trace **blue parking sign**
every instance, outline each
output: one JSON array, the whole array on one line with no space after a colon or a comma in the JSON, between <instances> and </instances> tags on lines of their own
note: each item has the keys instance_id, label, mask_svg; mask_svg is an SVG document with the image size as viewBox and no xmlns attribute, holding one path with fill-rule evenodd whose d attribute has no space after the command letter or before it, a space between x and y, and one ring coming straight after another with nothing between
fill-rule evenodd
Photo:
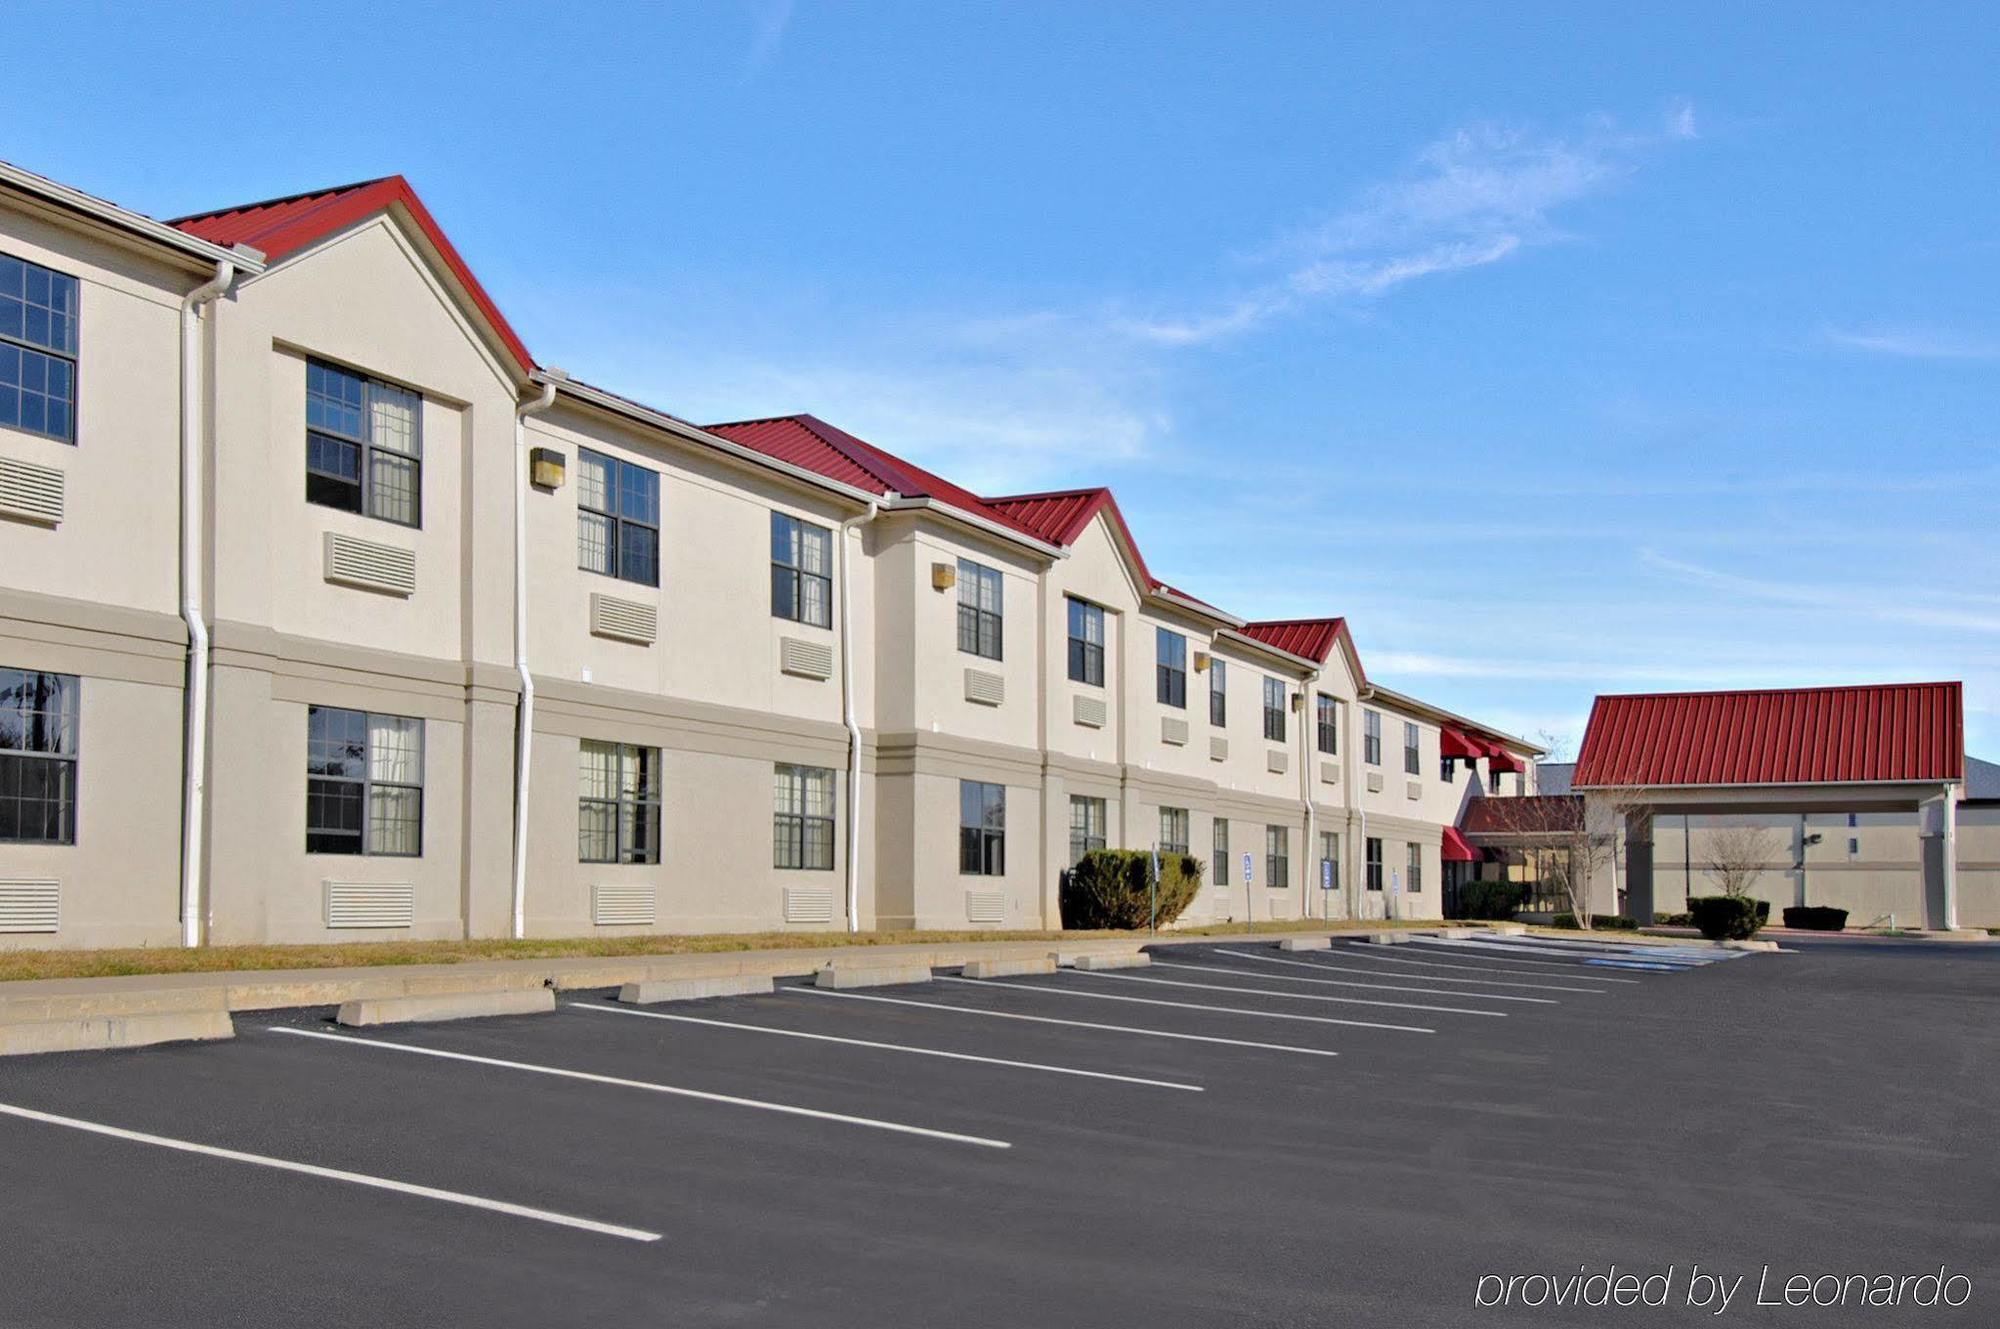
<instances>
[{"instance_id":1,"label":"blue parking sign","mask_svg":"<svg viewBox=\"0 0 2000 1329\"><path fill-rule=\"evenodd\" d=\"M1253 879L1253 858L1251 852L1245 851L1241 857L1243 881L1246 886L1251 884Z\"/></svg>"},{"instance_id":2,"label":"blue parking sign","mask_svg":"<svg viewBox=\"0 0 2000 1329\"><path fill-rule=\"evenodd\" d=\"M1333 889L1333 862L1329 859L1321 859L1321 887L1324 891Z\"/></svg>"}]
</instances>

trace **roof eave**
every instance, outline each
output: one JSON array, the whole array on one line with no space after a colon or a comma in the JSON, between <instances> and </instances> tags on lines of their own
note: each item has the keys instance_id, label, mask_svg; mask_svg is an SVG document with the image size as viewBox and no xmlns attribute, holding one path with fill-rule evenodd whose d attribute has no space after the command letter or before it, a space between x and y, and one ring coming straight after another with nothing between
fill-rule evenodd
<instances>
[{"instance_id":1,"label":"roof eave","mask_svg":"<svg viewBox=\"0 0 2000 1329\"><path fill-rule=\"evenodd\" d=\"M1483 735L1488 735L1531 756L1538 757L1546 755L1548 750L1544 747L1486 724L1458 714L1379 684L1370 684L1369 695L1424 714L1434 720L1471 730Z\"/></svg>"},{"instance_id":2,"label":"roof eave","mask_svg":"<svg viewBox=\"0 0 2000 1329\"><path fill-rule=\"evenodd\" d=\"M1155 587L1148 594L1148 598L1223 625L1230 629L1241 630L1247 621L1218 608L1175 593L1170 588Z\"/></svg>"},{"instance_id":3,"label":"roof eave","mask_svg":"<svg viewBox=\"0 0 2000 1329\"><path fill-rule=\"evenodd\" d=\"M171 226L9 164L0 161L0 183L183 255L210 263L230 262L246 275L260 273L266 264L262 253L246 245L230 249L182 232Z\"/></svg>"},{"instance_id":4,"label":"roof eave","mask_svg":"<svg viewBox=\"0 0 2000 1329\"><path fill-rule=\"evenodd\" d=\"M1215 635L1221 638L1251 649L1263 655L1287 663L1306 674L1318 674L1323 663L1273 646L1232 628L1224 628Z\"/></svg>"},{"instance_id":5,"label":"roof eave","mask_svg":"<svg viewBox=\"0 0 2000 1329\"><path fill-rule=\"evenodd\" d=\"M1032 551L1052 560L1066 559L1070 552L1065 548L1042 541L987 518L929 496L898 496L893 498L879 500L884 511L930 511L992 536Z\"/></svg>"}]
</instances>

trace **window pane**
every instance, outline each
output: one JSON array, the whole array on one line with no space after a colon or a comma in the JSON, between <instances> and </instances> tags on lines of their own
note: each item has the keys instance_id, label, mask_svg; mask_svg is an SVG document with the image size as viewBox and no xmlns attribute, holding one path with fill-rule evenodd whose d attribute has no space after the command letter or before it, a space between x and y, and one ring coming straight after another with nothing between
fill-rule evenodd
<instances>
[{"instance_id":1,"label":"window pane","mask_svg":"<svg viewBox=\"0 0 2000 1329\"><path fill-rule=\"evenodd\" d=\"M619 464L619 501L618 516L650 526L658 526L658 493L659 477L655 472L627 463Z\"/></svg>"},{"instance_id":2,"label":"window pane","mask_svg":"<svg viewBox=\"0 0 2000 1329\"><path fill-rule=\"evenodd\" d=\"M366 716L361 712L327 707L308 707L308 774L360 780L364 775L367 746Z\"/></svg>"},{"instance_id":3,"label":"window pane","mask_svg":"<svg viewBox=\"0 0 2000 1329\"><path fill-rule=\"evenodd\" d=\"M419 466L415 460L394 453L370 450L369 503L371 516L410 525L419 524Z\"/></svg>"},{"instance_id":4,"label":"window pane","mask_svg":"<svg viewBox=\"0 0 2000 1329\"><path fill-rule=\"evenodd\" d=\"M580 801L578 854L580 862L595 863L613 862L616 857L616 824L617 804L608 802Z\"/></svg>"},{"instance_id":5,"label":"window pane","mask_svg":"<svg viewBox=\"0 0 2000 1329\"><path fill-rule=\"evenodd\" d=\"M772 612L774 616L792 620L800 618L797 574L792 569L774 564L772 570Z\"/></svg>"},{"instance_id":6,"label":"window pane","mask_svg":"<svg viewBox=\"0 0 2000 1329\"><path fill-rule=\"evenodd\" d=\"M412 392L380 383L371 384L369 396L370 416L370 444L409 457L419 456L418 415L421 399Z\"/></svg>"},{"instance_id":7,"label":"window pane","mask_svg":"<svg viewBox=\"0 0 2000 1329\"><path fill-rule=\"evenodd\" d=\"M370 791L369 824L366 850L373 854L413 856L420 853L422 790L398 787L372 787Z\"/></svg>"},{"instance_id":8,"label":"window pane","mask_svg":"<svg viewBox=\"0 0 2000 1329\"><path fill-rule=\"evenodd\" d=\"M603 800L616 797L617 745L594 740L582 740L579 746L579 797L587 799Z\"/></svg>"},{"instance_id":9,"label":"window pane","mask_svg":"<svg viewBox=\"0 0 2000 1329\"><path fill-rule=\"evenodd\" d=\"M417 786L423 783L423 723L420 719L375 715L366 717L370 781Z\"/></svg>"},{"instance_id":10,"label":"window pane","mask_svg":"<svg viewBox=\"0 0 2000 1329\"><path fill-rule=\"evenodd\" d=\"M580 509L578 513L578 560L580 568L609 575L613 573L612 548L613 519Z\"/></svg>"},{"instance_id":11,"label":"window pane","mask_svg":"<svg viewBox=\"0 0 2000 1329\"><path fill-rule=\"evenodd\" d=\"M830 769L807 769L804 773L804 809L809 816L831 818L835 814L834 775Z\"/></svg>"},{"instance_id":12,"label":"window pane","mask_svg":"<svg viewBox=\"0 0 2000 1329\"><path fill-rule=\"evenodd\" d=\"M610 459L587 449L579 449L578 462L578 502L580 506L602 512L610 512L612 484Z\"/></svg>"},{"instance_id":13,"label":"window pane","mask_svg":"<svg viewBox=\"0 0 2000 1329\"><path fill-rule=\"evenodd\" d=\"M814 576L803 576L800 582L801 599L800 604L802 621L824 627L831 625L831 608L830 581L824 577Z\"/></svg>"},{"instance_id":14,"label":"window pane","mask_svg":"<svg viewBox=\"0 0 2000 1329\"><path fill-rule=\"evenodd\" d=\"M829 573L831 568L831 545L829 532L822 528L802 526L800 538L801 567L803 571L823 575Z\"/></svg>"},{"instance_id":15,"label":"window pane","mask_svg":"<svg viewBox=\"0 0 2000 1329\"><path fill-rule=\"evenodd\" d=\"M309 428L331 432L356 440L364 439L363 404L366 384L360 377L317 362L307 362L307 423Z\"/></svg>"},{"instance_id":16,"label":"window pane","mask_svg":"<svg viewBox=\"0 0 2000 1329\"><path fill-rule=\"evenodd\" d=\"M306 848L308 852L360 853L362 848L363 786L357 782L309 778L306 826Z\"/></svg>"},{"instance_id":17,"label":"window pane","mask_svg":"<svg viewBox=\"0 0 2000 1329\"><path fill-rule=\"evenodd\" d=\"M622 579L649 586L658 586L658 531L650 527L621 523L619 530L618 574Z\"/></svg>"}]
</instances>

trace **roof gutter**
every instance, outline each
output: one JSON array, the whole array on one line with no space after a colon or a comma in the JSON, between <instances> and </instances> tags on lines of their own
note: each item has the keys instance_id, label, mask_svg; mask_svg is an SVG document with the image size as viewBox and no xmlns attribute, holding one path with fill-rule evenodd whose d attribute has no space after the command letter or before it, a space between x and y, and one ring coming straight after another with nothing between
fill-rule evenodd
<instances>
[{"instance_id":1,"label":"roof gutter","mask_svg":"<svg viewBox=\"0 0 2000 1329\"><path fill-rule=\"evenodd\" d=\"M1241 629L1248 621L1212 606L1196 601L1175 592L1171 588L1159 587L1149 592L1149 598L1208 620L1226 625L1230 629Z\"/></svg>"},{"instance_id":2,"label":"roof gutter","mask_svg":"<svg viewBox=\"0 0 2000 1329\"><path fill-rule=\"evenodd\" d=\"M230 249L196 237L167 224L116 205L5 162L0 162L0 183L197 259L216 264L230 262L241 274L254 275L264 269L264 255L246 246Z\"/></svg>"},{"instance_id":3,"label":"roof gutter","mask_svg":"<svg viewBox=\"0 0 2000 1329\"><path fill-rule=\"evenodd\" d=\"M200 438L201 414L199 337L201 308L229 290L238 271L232 258L217 258L213 278L183 296L180 307L181 428L180 556L181 614L188 636L187 677L184 699L184 779L182 798L181 922L183 946L199 947L205 938L204 853L205 772L208 723L210 636L202 614L205 535L203 504L204 467Z\"/></svg>"}]
</instances>

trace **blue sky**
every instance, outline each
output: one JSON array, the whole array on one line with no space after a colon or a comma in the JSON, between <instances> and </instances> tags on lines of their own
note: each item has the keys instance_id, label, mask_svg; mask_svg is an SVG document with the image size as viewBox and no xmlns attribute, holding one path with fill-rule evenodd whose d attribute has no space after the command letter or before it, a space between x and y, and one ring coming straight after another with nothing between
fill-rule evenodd
<instances>
[{"instance_id":1,"label":"blue sky","mask_svg":"<svg viewBox=\"0 0 2000 1329\"><path fill-rule=\"evenodd\" d=\"M540 359L702 421L806 410L990 492L1111 483L1159 576L1250 616L1345 614L1378 681L1514 729L1575 742L1596 691L1964 678L1971 750L2000 756L2000 169L2000 12L1989 5L1515 5L831 4L774 2L674 6L177 8L27 7L0 92L0 156L161 217L395 171L409 176Z\"/></svg>"}]
</instances>

